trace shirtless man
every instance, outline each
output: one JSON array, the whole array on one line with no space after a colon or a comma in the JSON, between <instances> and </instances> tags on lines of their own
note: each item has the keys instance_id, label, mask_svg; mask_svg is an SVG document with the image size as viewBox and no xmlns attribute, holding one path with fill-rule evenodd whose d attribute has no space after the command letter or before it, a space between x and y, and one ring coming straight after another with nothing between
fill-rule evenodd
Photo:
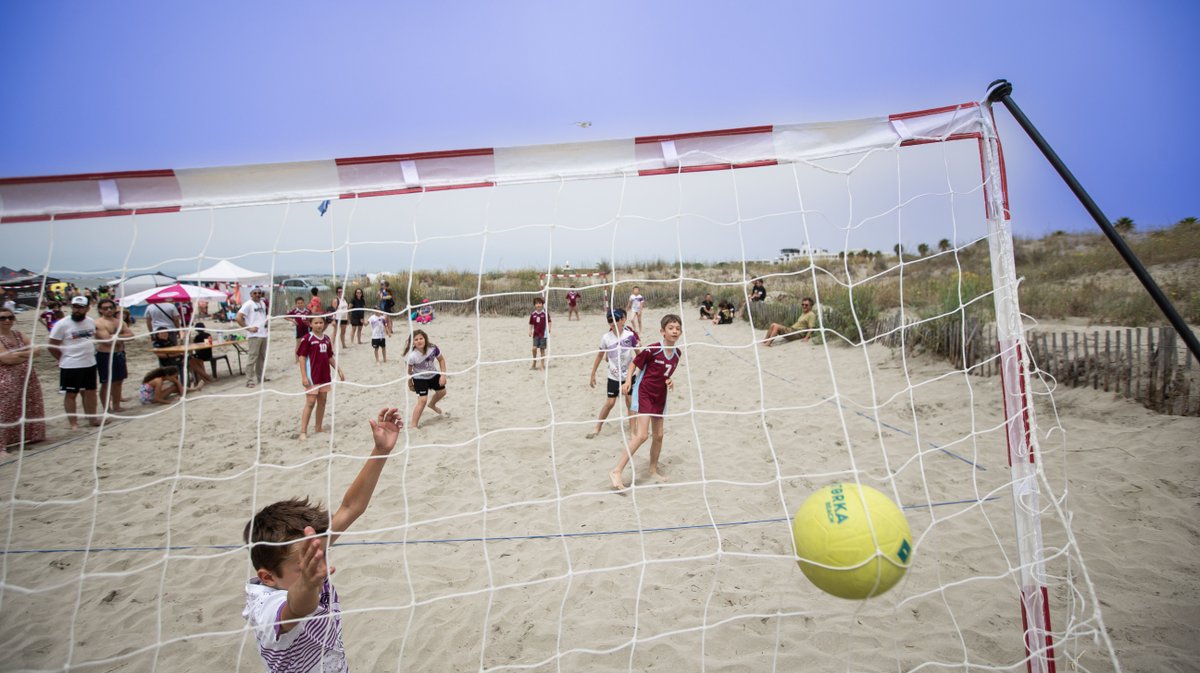
<instances>
[{"instance_id":1,"label":"shirtless man","mask_svg":"<svg viewBox=\"0 0 1200 673\"><path fill-rule=\"evenodd\" d=\"M95 346L100 386L99 397L101 409L116 412L123 411L121 403L127 400L122 394L123 382L127 377L127 371L124 339L132 338L134 333L117 312L115 303L111 298L100 299L98 306L99 316L96 320Z\"/></svg>"}]
</instances>

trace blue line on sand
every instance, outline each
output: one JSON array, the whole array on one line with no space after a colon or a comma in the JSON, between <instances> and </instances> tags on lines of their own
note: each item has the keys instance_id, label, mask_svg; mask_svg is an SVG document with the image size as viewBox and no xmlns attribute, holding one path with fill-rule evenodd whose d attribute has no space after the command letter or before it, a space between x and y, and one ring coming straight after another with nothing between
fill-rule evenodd
<instances>
[{"instance_id":1,"label":"blue line on sand","mask_svg":"<svg viewBox=\"0 0 1200 673\"><path fill-rule=\"evenodd\" d=\"M789 518L778 517L774 518L741 521L682 525L649 528L569 533L557 533L511 536L402 540L362 541L340 542L334 546L359 546L437 544L534 540L544 540L657 533L701 529L705 529L787 522ZM243 545L177 545L168 547L161 546L73 548L47 549L17 549L0 551L0 555L66 553L179 551L198 550L232 550L246 547ZM918 511L933 507L967 504L971 505L998 500L998 495L981 499L965 499L904 506L905 510Z\"/></svg>"},{"instance_id":2,"label":"blue line on sand","mask_svg":"<svg viewBox=\"0 0 1200 673\"><path fill-rule=\"evenodd\" d=\"M831 400L823 400L827 403L837 404L841 409L849 411L861 417L875 422L883 427L909 437L915 437L912 433L906 430L882 421L863 412L849 409L839 401ZM983 471L988 469L981 464L926 440L926 442L930 447ZM794 386L801 387L798 383L783 376L764 369L764 373L779 379ZM709 337L719 345L723 345L709 329L705 327L705 335ZM746 361L735 353L733 357Z\"/></svg>"}]
</instances>

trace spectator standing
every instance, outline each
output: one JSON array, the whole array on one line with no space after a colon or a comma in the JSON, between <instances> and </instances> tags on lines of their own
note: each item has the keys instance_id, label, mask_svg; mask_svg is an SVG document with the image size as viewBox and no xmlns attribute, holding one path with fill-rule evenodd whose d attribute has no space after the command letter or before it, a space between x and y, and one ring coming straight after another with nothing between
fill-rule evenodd
<instances>
[{"instance_id":1,"label":"spectator standing","mask_svg":"<svg viewBox=\"0 0 1200 673\"><path fill-rule=\"evenodd\" d=\"M15 329L16 314L8 308L0 308L0 458L9 458L8 448L16 449L45 439L44 407L41 386L36 373L30 365L30 360L34 352L29 339Z\"/></svg>"},{"instance_id":2,"label":"spectator standing","mask_svg":"<svg viewBox=\"0 0 1200 673\"><path fill-rule=\"evenodd\" d=\"M170 346L178 345L178 331L182 325L180 313L173 303L151 303L145 314L145 321L148 330L151 334L165 331L167 335L166 340Z\"/></svg>"},{"instance_id":3,"label":"spectator standing","mask_svg":"<svg viewBox=\"0 0 1200 673\"><path fill-rule=\"evenodd\" d=\"M55 324L49 336L50 353L57 360L60 371L60 390L65 393L64 406L72 430L78 429L76 397L82 393L85 414L91 425L98 426L101 420L96 416L97 398L97 368L94 350L95 322L88 317L89 303L84 296L75 296L71 301L71 316Z\"/></svg>"},{"instance_id":4,"label":"spectator standing","mask_svg":"<svg viewBox=\"0 0 1200 673\"><path fill-rule=\"evenodd\" d=\"M256 286L250 291L250 299L241 306L236 315L237 324L247 330L248 334L246 345L248 352L247 379L246 388L254 388L265 380L265 359L268 339L267 310L263 299L263 290Z\"/></svg>"}]
</instances>

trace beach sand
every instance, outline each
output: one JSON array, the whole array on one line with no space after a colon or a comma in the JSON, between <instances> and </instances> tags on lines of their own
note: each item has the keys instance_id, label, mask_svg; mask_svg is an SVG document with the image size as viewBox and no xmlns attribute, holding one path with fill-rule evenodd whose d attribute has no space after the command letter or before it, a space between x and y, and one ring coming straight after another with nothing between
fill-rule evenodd
<instances>
[{"instance_id":1,"label":"beach sand","mask_svg":"<svg viewBox=\"0 0 1200 673\"><path fill-rule=\"evenodd\" d=\"M897 350L792 343L756 349L746 322L720 327L694 319L689 308L684 335L685 361L670 397L662 464L671 482L657 485L647 478L648 445L635 456L636 486L624 495L610 492L608 476L624 441L616 414L597 439L585 440L604 398L604 367L593 390L587 378L605 324L597 314L553 322L549 369L530 371L527 326L522 318L441 316L426 329L445 354L450 372L447 417L424 416L420 429L406 428L366 513L331 551L350 666L359 671L591 670L910 670L932 661L938 671L983 666L1024 671L1013 511L998 378L968 377L931 358L904 359ZM370 345L356 345L340 357L348 379L329 398L328 432L297 440L302 395L289 323L273 326L266 386L251 391L236 374L174 406L136 407L136 381L156 364L143 340L130 349L132 412L112 419L98 432L68 433L50 357L38 360L53 438L0 467L4 553L0 620L0 669L130 671L265 670L242 616L244 582L254 573L239 536L251 513L272 501L304 494L335 506L372 446L367 421L384 405L410 411L415 398L403 382L401 322L384 366L373 363ZM1110 670L1088 580L1125 671L1185 670L1200 658L1200 584L1196 570L1200 419L1160 416L1103 392L1067 390L1039 396L1047 564L1059 670ZM878 599L855 603L825 595L808 582L793 561L788 517L815 488L856 476L904 504L916 543L913 566L900 585ZM648 314L642 341L657 341L659 311ZM1069 511L1070 530L1052 504Z\"/></svg>"}]
</instances>

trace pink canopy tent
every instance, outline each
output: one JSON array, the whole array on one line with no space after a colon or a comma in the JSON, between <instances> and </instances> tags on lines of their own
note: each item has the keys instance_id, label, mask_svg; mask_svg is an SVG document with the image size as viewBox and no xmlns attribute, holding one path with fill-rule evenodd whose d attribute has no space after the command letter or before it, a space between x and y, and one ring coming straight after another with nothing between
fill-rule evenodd
<instances>
[{"instance_id":1,"label":"pink canopy tent","mask_svg":"<svg viewBox=\"0 0 1200 673\"><path fill-rule=\"evenodd\" d=\"M127 296L121 299L121 305L130 306L142 303L171 303L192 301L198 299L219 299L223 300L226 296L224 292L193 285L174 284L164 287L153 288Z\"/></svg>"}]
</instances>

